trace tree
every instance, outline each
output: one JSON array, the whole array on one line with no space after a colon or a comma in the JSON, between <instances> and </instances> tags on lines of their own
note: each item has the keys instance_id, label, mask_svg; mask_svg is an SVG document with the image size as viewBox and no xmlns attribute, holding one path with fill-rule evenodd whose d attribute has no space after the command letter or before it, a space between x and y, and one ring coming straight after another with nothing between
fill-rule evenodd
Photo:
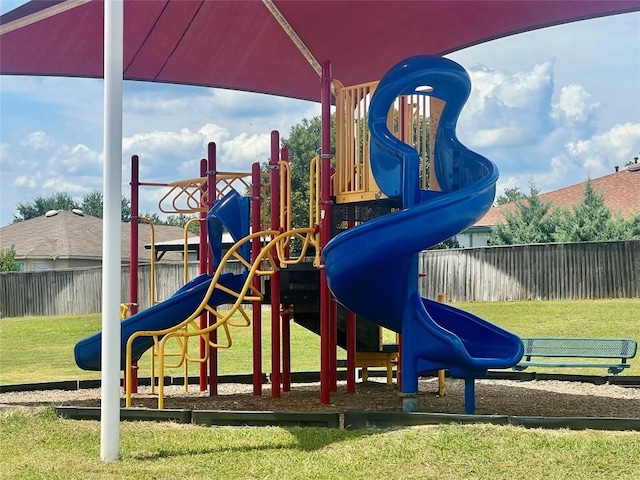
<instances>
[{"instance_id":1,"label":"tree","mask_svg":"<svg viewBox=\"0 0 640 480\"><path fill-rule=\"evenodd\" d=\"M560 221L556 227L555 240L561 242L578 242L589 241L610 240L615 231L619 230L619 226L614 225L610 209L606 206L604 195L596 193L589 178L586 183L583 196L579 202L573 206L571 211L563 210L560 216Z\"/></svg>"},{"instance_id":2,"label":"tree","mask_svg":"<svg viewBox=\"0 0 640 480\"><path fill-rule=\"evenodd\" d=\"M103 194L98 191L94 191L86 194L83 198L80 207L85 214L93 216L99 218L103 218Z\"/></svg>"},{"instance_id":3,"label":"tree","mask_svg":"<svg viewBox=\"0 0 640 480\"><path fill-rule=\"evenodd\" d=\"M556 226L559 220L557 211L552 210L552 203L541 200L539 196L539 191L532 180L530 184L530 193L515 201L516 211L505 212L506 223L497 223L492 230L489 241L490 245L506 245L517 244L546 243L555 241L555 234Z\"/></svg>"},{"instance_id":4,"label":"tree","mask_svg":"<svg viewBox=\"0 0 640 480\"><path fill-rule=\"evenodd\" d=\"M180 214L176 215L168 215L164 224L171 226L176 226L182 228L191 220L199 217L196 215L191 215ZM199 222L192 222L189 226L189 231L195 234L199 233Z\"/></svg>"},{"instance_id":5,"label":"tree","mask_svg":"<svg viewBox=\"0 0 640 480\"><path fill-rule=\"evenodd\" d=\"M637 164L638 162L639 157L637 156L634 157L634 158L628 161L625 165L625 167L628 167Z\"/></svg>"},{"instance_id":6,"label":"tree","mask_svg":"<svg viewBox=\"0 0 640 480\"><path fill-rule=\"evenodd\" d=\"M79 207L76 201L72 198L68 192L60 191L54 191L51 195L45 196L38 196L34 197L33 201L29 203L24 203L20 202L16 205L17 213L14 217L13 222L18 222L42 216L48 211L53 210L71 210Z\"/></svg>"},{"instance_id":7,"label":"tree","mask_svg":"<svg viewBox=\"0 0 640 480\"><path fill-rule=\"evenodd\" d=\"M494 245L558 242L577 242L640 239L640 215L636 215L626 220L621 217L614 217L605 202L604 195L598 193L594 190L590 180L587 180L582 199L570 209L552 208L551 202L544 202L539 199L537 187L531 182L531 193L522 199L516 200L516 211L505 212L506 223L497 223L492 230L489 242Z\"/></svg>"},{"instance_id":8,"label":"tree","mask_svg":"<svg viewBox=\"0 0 640 480\"><path fill-rule=\"evenodd\" d=\"M103 194L98 191L93 191L84 195L80 203L73 199L68 192L60 191L56 191L47 196L36 196L31 202L25 203L18 203L16 207L18 215L14 215L13 223L42 216L49 210L67 210L80 209L86 214L99 218L103 218ZM130 200L122 195L121 204L121 218L122 222L126 222L130 221L131 215Z\"/></svg>"},{"instance_id":9,"label":"tree","mask_svg":"<svg viewBox=\"0 0 640 480\"><path fill-rule=\"evenodd\" d=\"M559 222L556 229L556 241L563 242L573 242L619 240L626 240L640 237L640 216L636 215L627 220L621 217L614 217L606 204L604 195L597 193L594 189L589 179L585 186L583 197L570 211L565 210L561 213Z\"/></svg>"},{"instance_id":10,"label":"tree","mask_svg":"<svg viewBox=\"0 0 640 480\"><path fill-rule=\"evenodd\" d=\"M143 217L147 219L152 223L155 225L159 225L164 224L164 222L160 217L158 213L154 212L140 212L139 217ZM141 223L143 222L138 222Z\"/></svg>"},{"instance_id":11,"label":"tree","mask_svg":"<svg viewBox=\"0 0 640 480\"><path fill-rule=\"evenodd\" d=\"M320 153L321 145L321 117L317 116L310 120L304 119L298 124L292 127L288 137L282 139L283 146L288 148L291 174L291 202L292 206L291 219L292 227L307 227L309 223L309 173L311 160ZM335 145L335 116L332 116L331 125L332 145ZM335 150L330 153L335 156Z\"/></svg>"},{"instance_id":12,"label":"tree","mask_svg":"<svg viewBox=\"0 0 640 480\"><path fill-rule=\"evenodd\" d=\"M103 218L103 202L104 198L102 192L96 191L95 190L84 195L80 205L81 210L86 214L99 218ZM131 211L130 200L123 195L121 199L121 222L130 222L131 218Z\"/></svg>"},{"instance_id":13,"label":"tree","mask_svg":"<svg viewBox=\"0 0 640 480\"><path fill-rule=\"evenodd\" d=\"M516 201L524 198L525 196L520 190L520 188L516 186L516 187L505 188L503 193L497 197L495 204L498 205L502 205Z\"/></svg>"},{"instance_id":14,"label":"tree","mask_svg":"<svg viewBox=\"0 0 640 480\"><path fill-rule=\"evenodd\" d=\"M4 249L0 249L0 272L6 272L19 271L20 269L18 264L15 260L16 252L13 244L10 248Z\"/></svg>"},{"instance_id":15,"label":"tree","mask_svg":"<svg viewBox=\"0 0 640 480\"><path fill-rule=\"evenodd\" d=\"M460 248L460 245L458 241L456 236L453 236L446 240L435 245L428 250L448 249L459 248Z\"/></svg>"}]
</instances>

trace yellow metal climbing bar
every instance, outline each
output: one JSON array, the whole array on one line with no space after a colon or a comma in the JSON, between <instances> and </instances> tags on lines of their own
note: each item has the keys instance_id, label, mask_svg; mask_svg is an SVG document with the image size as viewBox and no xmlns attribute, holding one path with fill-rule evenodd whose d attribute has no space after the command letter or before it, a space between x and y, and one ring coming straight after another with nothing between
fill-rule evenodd
<instances>
[{"instance_id":1,"label":"yellow metal climbing bar","mask_svg":"<svg viewBox=\"0 0 640 480\"><path fill-rule=\"evenodd\" d=\"M204 362L203 357L193 358L188 357L187 340L192 337L202 338L211 348L229 348L233 344L229 331L229 326L238 324L229 322L235 313L241 310L244 301L262 301L263 295L253 287L253 280L255 276L273 275L284 260L284 246L289 237L298 236L303 238L303 246L300 257L304 257L311 241L304 239L317 234L314 228L300 228L281 233L274 231L255 232L245 237L225 253L205 295L200 304L191 315L174 327L155 331L137 331L129 337L126 347L126 368L130 369L132 362L132 346L136 338L144 336L152 337L157 349L158 364L160 369L158 376L158 408L162 409L164 405L164 374L166 367L166 342L171 339L183 339L177 361L172 367L179 367L187 360ZM242 288L237 292L225 287L219 283L224 267L229 260L235 259L249 265L240 254L240 247L256 237L271 238L259 253L256 259L251 265ZM236 299L230 309L223 313L208 305L209 301L215 289L223 291ZM203 329L197 328L189 329L195 319L206 311L211 313L217 318L215 322ZM211 341L209 333L220 328L222 327L225 340L221 343ZM132 384L128 376L126 388L126 405L130 408ZM245 316L244 326L250 324L249 317ZM275 250L277 259L271 255ZM205 349L207 356L210 349Z\"/></svg>"},{"instance_id":2,"label":"yellow metal climbing bar","mask_svg":"<svg viewBox=\"0 0 640 480\"><path fill-rule=\"evenodd\" d=\"M158 207L161 212L168 214L190 214L202 211L206 211L206 204L201 199L206 198L206 176L197 178L175 181L165 185L170 188L161 198L158 203Z\"/></svg>"},{"instance_id":3,"label":"yellow metal climbing bar","mask_svg":"<svg viewBox=\"0 0 640 480\"><path fill-rule=\"evenodd\" d=\"M233 189L238 190L238 187L243 187L246 191L250 191L251 187L251 172L216 172L216 199L219 199L228 193Z\"/></svg>"}]
</instances>

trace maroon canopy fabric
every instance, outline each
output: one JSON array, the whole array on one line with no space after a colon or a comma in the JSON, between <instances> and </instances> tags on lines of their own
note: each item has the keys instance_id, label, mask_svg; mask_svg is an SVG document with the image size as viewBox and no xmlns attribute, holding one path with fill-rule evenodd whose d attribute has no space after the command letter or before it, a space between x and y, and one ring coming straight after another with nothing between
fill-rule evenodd
<instances>
[{"instance_id":1,"label":"maroon canopy fabric","mask_svg":"<svg viewBox=\"0 0 640 480\"><path fill-rule=\"evenodd\" d=\"M346 85L376 80L393 64L405 57L418 54L442 55L481 42L537 28L599 16L640 10L639 0L562 0L391 1L333 0L315 1L124 0L125 79L220 87L314 100L319 100L319 76L266 4L272 4L318 62L331 61L334 77ZM31 2L0 17L0 74L101 77L103 69L103 4L101 0L49 0Z\"/></svg>"}]
</instances>

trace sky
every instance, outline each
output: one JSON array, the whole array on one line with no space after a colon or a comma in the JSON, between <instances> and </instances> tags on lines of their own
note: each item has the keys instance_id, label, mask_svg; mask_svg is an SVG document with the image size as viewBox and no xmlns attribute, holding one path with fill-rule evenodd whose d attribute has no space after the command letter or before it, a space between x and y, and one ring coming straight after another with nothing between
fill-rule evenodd
<instances>
[{"instance_id":1,"label":"sky","mask_svg":"<svg viewBox=\"0 0 640 480\"><path fill-rule=\"evenodd\" d=\"M458 137L465 145L495 162L500 170L498 192L515 187L526 193L532 180L542 193L608 174L640 154L640 13L631 13L558 26L496 40L447 55L469 71L473 90L458 123ZM130 157L140 155L140 181L163 182L198 177L200 159L206 156L207 142L217 142L219 171L249 171L252 162L268 160L271 130L278 130L285 139L294 125L320 114L319 103L217 89L137 82L124 82L123 193L129 197ZM0 76L0 227L12 223L17 205L62 190L79 200L87 193L102 189L103 81L94 79ZM161 190L148 188L141 190L140 211L156 212ZM0 0L0 14L11 10L24 1Z\"/></svg>"}]
</instances>

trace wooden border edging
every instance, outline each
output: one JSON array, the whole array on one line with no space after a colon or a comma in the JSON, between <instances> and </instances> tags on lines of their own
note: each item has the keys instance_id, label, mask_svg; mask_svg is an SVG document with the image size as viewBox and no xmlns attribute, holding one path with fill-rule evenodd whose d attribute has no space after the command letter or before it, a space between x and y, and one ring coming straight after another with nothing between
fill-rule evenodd
<instances>
[{"instance_id":1,"label":"wooden border edging","mask_svg":"<svg viewBox=\"0 0 640 480\"><path fill-rule=\"evenodd\" d=\"M12 392L31 391L59 390L70 391L79 390L78 381L74 380L68 380L66 381L38 382L39 383L10 384L0 385L0 393Z\"/></svg>"},{"instance_id":2,"label":"wooden border edging","mask_svg":"<svg viewBox=\"0 0 640 480\"><path fill-rule=\"evenodd\" d=\"M518 426L527 428L562 429L580 430L585 429L619 431L640 431L640 418L596 417L551 417L422 413L347 411L344 415L344 429L383 429L425 425L452 424L485 424ZM120 420L135 421L170 421L178 423L208 426L263 426L340 428L340 413L296 413L249 411L224 411L172 409L159 410L153 409L121 408ZM100 420L100 407L79 407L63 406L55 408L59 416L75 420Z\"/></svg>"},{"instance_id":3,"label":"wooden border edging","mask_svg":"<svg viewBox=\"0 0 640 480\"><path fill-rule=\"evenodd\" d=\"M488 423L498 425L507 425L509 416L499 415L480 415L427 413L381 412L353 411L347 411L344 415L344 425L346 429L366 429L379 428L381 429L399 427L453 423Z\"/></svg>"},{"instance_id":4,"label":"wooden border edging","mask_svg":"<svg viewBox=\"0 0 640 480\"><path fill-rule=\"evenodd\" d=\"M270 412L246 411L215 411L199 410L192 412L192 422L199 425L218 426L276 426L287 427L285 426L308 427L340 428L340 414L336 413L292 413Z\"/></svg>"},{"instance_id":5,"label":"wooden border edging","mask_svg":"<svg viewBox=\"0 0 640 480\"><path fill-rule=\"evenodd\" d=\"M510 425L531 428L558 429L563 428L575 430L588 429L619 431L629 430L640 431L640 418L594 417L543 417L521 416L479 415L467 415L420 413L382 412L365 412L349 411L344 413L344 424L346 429L368 429L377 428L381 429L423 425L428 425L448 423L466 424L477 423L486 423L498 425Z\"/></svg>"},{"instance_id":6,"label":"wooden border edging","mask_svg":"<svg viewBox=\"0 0 640 480\"><path fill-rule=\"evenodd\" d=\"M514 416L509 417L511 425L529 428L537 428L554 429L563 428L575 430L590 429L598 430L623 431L640 431L640 418L597 417L541 417Z\"/></svg>"},{"instance_id":7,"label":"wooden border edging","mask_svg":"<svg viewBox=\"0 0 640 480\"><path fill-rule=\"evenodd\" d=\"M178 423L212 426L250 426L311 427L340 428L340 413L288 413L253 411L218 411L204 410L196 411L181 409L167 409L161 410L153 409L121 408L120 413L120 419L130 421L170 421ZM76 420L99 420L101 414L100 407L82 407L62 406L56 408L57 414L65 418Z\"/></svg>"},{"instance_id":8,"label":"wooden border edging","mask_svg":"<svg viewBox=\"0 0 640 480\"><path fill-rule=\"evenodd\" d=\"M120 420L127 420L132 421L136 420L143 421L170 421L178 423L191 423L192 419L192 411L184 409L168 409L160 410L129 408L121 408L120 413ZM83 407L62 406L55 407L58 414L63 417L76 420L100 420L101 411L100 407Z\"/></svg>"}]
</instances>

